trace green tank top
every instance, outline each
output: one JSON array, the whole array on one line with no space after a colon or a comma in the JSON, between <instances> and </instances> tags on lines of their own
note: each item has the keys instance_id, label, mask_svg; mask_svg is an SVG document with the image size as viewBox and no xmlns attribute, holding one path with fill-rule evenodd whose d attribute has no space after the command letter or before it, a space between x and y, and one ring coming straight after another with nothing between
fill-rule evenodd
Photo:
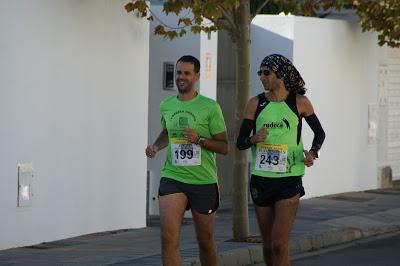
<instances>
[{"instance_id":1,"label":"green tank top","mask_svg":"<svg viewBox=\"0 0 400 266\"><path fill-rule=\"evenodd\" d=\"M262 127L266 127L269 133L265 141L252 146L252 153L251 174L265 177L276 178L291 176L303 176L305 171L303 148L303 143L301 137L301 119L298 113L296 103L296 94L290 94L284 102L271 102L267 100L264 93L259 95L259 103L256 114L255 129L257 133Z\"/></svg>"},{"instance_id":2,"label":"green tank top","mask_svg":"<svg viewBox=\"0 0 400 266\"><path fill-rule=\"evenodd\" d=\"M211 184L217 182L217 173L215 153L199 146L185 141L183 132L184 128L192 128L202 137L209 139L214 135L227 131L221 109L217 102L201 95L197 95L195 98L189 101L179 101L176 96L169 97L160 103L161 122L162 127L168 130L169 143L166 153L167 153L165 162L161 172L161 176L170 178L188 184Z\"/></svg>"}]
</instances>

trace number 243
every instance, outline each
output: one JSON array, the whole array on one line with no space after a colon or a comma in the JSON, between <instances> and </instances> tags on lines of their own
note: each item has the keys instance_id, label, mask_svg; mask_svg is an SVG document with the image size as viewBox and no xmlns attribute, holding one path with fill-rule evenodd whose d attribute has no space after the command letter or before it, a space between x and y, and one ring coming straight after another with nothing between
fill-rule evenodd
<instances>
[{"instance_id":1,"label":"number 243","mask_svg":"<svg viewBox=\"0 0 400 266\"><path fill-rule=\"evenodd\" d=\"M272 156L270 155L266 156L263 154L262 153L261 158L260 164L267 164L267 162L270 166L271 164L275 165L278 165L279 163L279 156Z\"/></svg>"}]
</instances>

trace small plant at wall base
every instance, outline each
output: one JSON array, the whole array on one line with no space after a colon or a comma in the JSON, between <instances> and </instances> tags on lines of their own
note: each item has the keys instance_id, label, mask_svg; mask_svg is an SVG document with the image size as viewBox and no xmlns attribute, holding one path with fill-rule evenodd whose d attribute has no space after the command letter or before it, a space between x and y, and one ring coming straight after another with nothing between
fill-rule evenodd
<instances>
[{"instance_id":1,"label":"small plant at wall base","mask_svg":"<svg viewBox=\"0 0 400 266\"><path fill-rule=\"evenodd\" d=\"M387 45L391 47L400 47L400 2L396 0L384 0L380 1L372 0L307 0L301 1L285 0L171 0L164 2L163 10L165 14L173 13L180 17L178 25L168 26L161 22L155 29L154 34L161 35L167 38L172 39L184 36L188 29L194 33L204 32L208 33L220 30L225 30L235 44L236 62L236 82L235 125L234 140L239 132L241 119L250 93L250 28L252 19L258 14L267 14L290 13L295 15L324 17L334 10L351 9L357 13L363 31L377 31L379 45ZM233 238L238 241L246 239L249 235L247 200L247 179L248 172L247 155L245 151L235 150L233 193ZM142 17L150 20L154 19L151 9L144 0L130 1L125 6L126 12L136 12ZM184 9L192 9L192 17L182 16Z\"/></svg>"}]
</instances>

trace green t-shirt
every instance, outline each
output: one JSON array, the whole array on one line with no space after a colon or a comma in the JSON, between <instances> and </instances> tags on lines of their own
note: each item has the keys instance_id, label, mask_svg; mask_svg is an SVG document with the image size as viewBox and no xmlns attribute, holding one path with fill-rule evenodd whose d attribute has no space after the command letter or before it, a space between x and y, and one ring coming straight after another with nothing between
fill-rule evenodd
<instances>
[{"instance_id":1,"label":"green t-shirt","mask_svg":"<svg viewBox=\"0 0 400 266\"><path fill-rule=\"evenodd\" d=\"M263 127L266 127L269 132L265 142L252 146L252 155L251 174L273 178L292 176L303 176L305 171L303 148L303 144L298 128L300 119L291 109L286 102L269 102L256 119L256 133Z\"/></svg>"},{"instance_id":2,"label":"green t-shirt","mask_svg":"<svg viewBox=\"0 0 400 266\"><path fill-rule=\"evenodd\" d=\"M211 184L217 182L217 173L215 157L215 153L203 148L196 144L187 143L184 139L183 131L185 127L193 129L202 137L210 139L215 135L226 131L226 127L221 109L217 102L213 100L198 94L195 98L189 101L180 101L175 95L164 100L160 103L160 107L161 123L162 127L168 131L169 143L167 149L167 154L163 169L161 171L161 176L170 178L188 184Z\"/></svg>"}]
</instances>

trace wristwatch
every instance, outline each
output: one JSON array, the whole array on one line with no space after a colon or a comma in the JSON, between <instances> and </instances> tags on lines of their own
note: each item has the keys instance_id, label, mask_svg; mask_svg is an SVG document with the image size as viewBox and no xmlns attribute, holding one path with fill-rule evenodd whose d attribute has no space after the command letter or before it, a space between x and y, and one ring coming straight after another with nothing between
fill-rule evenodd
<instances>
[{"instance_id":1,"label":"wristwatch","mask_svg":"<svg viewBox=\"0 0 400 266\"><path fill-rule=\"evenodd\" d=\"M205 142L205 138L201 137L198 138L200 139L198 139L196 144L201 145L199 146L204 147Z\"/></svg>"}]
</instances>

